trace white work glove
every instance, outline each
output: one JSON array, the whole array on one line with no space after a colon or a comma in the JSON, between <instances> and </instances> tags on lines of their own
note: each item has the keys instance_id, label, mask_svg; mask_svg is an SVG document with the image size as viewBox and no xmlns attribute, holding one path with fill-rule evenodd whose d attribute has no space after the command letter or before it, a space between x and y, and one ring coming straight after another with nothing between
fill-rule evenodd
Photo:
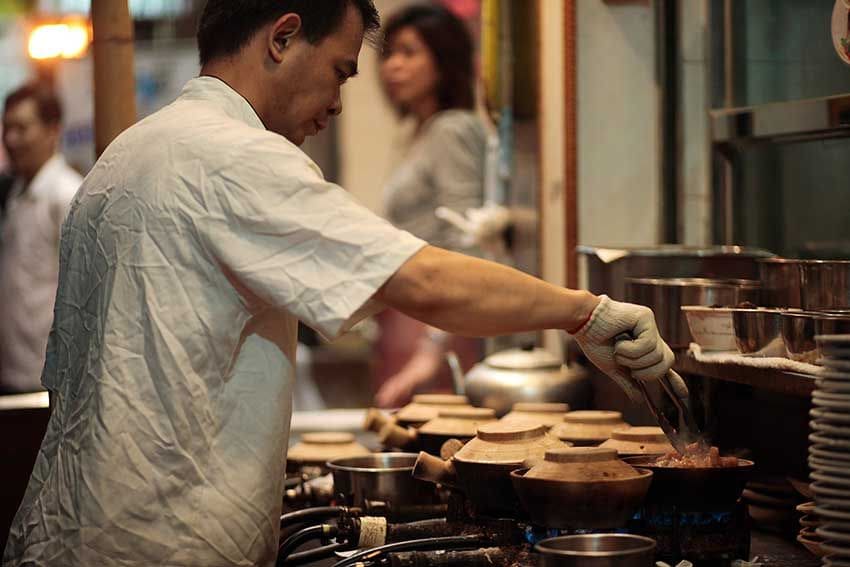
<instances>
[{"instance_id":1,"label":"white work glove","mask_svg":"<svg viewBox=\"0 0 850 567\"><path fill-rule=\"evenodd\" d=\"M574 337L590 361L619 385L634 402L642 403L643 396L632 380L654 380L668 372L674 362L674 356L672 351L659 335L653 312L648 307L615 301L603 295L599 304L593 312L589 321L574 333ZM681 378L677 376L671 376L671 385L679 396L687 396L687 388ZM630 335L634 340L615 340L624 333Z\"/></svg>"},{"instance_id":2,"label":"white work glove","mask_svg":"<svg viewBox=\"0 0 850 567\"><path fill-rule=\"evenodd\" d=\"M503 233L511 223L510 211L502 206L489 203L480 208L469 208L463 215L447 207L438 207L434 213L437 217L451 224L463 233L461 245L465 247L477 247L484 251L498 255L506 253Z\"/></svg>"}]
</instances>

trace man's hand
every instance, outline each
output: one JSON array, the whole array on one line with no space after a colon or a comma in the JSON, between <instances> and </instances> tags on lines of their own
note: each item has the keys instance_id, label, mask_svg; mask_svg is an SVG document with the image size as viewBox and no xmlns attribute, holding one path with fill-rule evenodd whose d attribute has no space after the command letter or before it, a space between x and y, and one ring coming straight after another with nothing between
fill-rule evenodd
<instances>
[{"instance_id":1,"label":"man's hand","mask_svg":"<svg viewBox=\"0 0 850 567\"><path fill-rule=\"evenodd\" d=\"M652 311L647 307L614 301L604 295L587 323L573 335L590 361L610 377L636 402L642 401L642 396L631 379L650 380L655 379L663 375L672 367L674 360L673 352L660 336ZM617 336L626 333L634 339L617 341Z\"/></svg>"}]
</instances>

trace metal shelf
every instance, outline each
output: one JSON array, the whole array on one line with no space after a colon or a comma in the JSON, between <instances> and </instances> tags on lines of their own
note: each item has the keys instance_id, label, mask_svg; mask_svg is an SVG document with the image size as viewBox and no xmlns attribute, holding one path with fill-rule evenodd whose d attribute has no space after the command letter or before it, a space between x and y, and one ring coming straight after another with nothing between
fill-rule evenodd
<instances>
[{"instance_id":1,"label":"metal shelf","mask_svg":"<svg viewBox=\"0 0 850 567\"><path fill-rule=\"evenodd\" d=\"M809 397L815 388L815 377L811 375L777 370L748 367L735 364L699 362L685 351L681 351L676 354L676 361L675 368L679 373L738 383L783 394L801 397Z\"/></svg>"}]
</instances>

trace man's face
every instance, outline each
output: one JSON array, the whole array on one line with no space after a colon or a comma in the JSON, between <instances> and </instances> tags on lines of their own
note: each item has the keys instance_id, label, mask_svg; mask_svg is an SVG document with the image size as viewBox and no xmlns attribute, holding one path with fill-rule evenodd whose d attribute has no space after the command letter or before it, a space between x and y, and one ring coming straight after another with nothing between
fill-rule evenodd
<instances>
[{"instance_id":1,"label":"man's face","mask_svg":"<svg viewBox=\"0 0 850 567\"><path fill-rule=\"evenodd\" d=\"M32 99L26 99L5 109L3 116L3 144L8 156L13 173L28 179L32 179L55 152L58 144L59 136L59 125L50 125L43 122L39 114L36 101Z\"/></svg>"},{"instance_id":2,"label":"man's face","mask_svg":"<svg viewBox=\"0 0 850 567\"><path fill-rule=\"evenodd\" d=\"M297 145L301 145L307 136L314 135L327 126L331 116L341 114L340 90L345 81L357 73L357 63L364 36L363 22L359 11L349 3L344 19L337 30L316 44L310 44L300 32L290 38L282 61L274 72L273 87L278 94L274 99L270 115L263 118L267 128L284 136Z\"/></svg>"}]
</instances>

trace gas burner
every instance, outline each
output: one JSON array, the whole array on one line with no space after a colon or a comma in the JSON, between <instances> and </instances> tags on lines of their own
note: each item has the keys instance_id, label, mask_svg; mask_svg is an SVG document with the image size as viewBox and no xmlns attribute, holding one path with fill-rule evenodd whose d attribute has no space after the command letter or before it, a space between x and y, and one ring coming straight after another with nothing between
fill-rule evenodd
<instances>
[{"instance_id":1,"label":"gas burner","mask_svg":"<svg viewBox=\"0 0 850 567\"><path fill-rule=\"evenodd\" d=\"M728 566L733 560L749 557L751 534L751 527L746 504L739 500L732 510L720 511L683 511L667 505L646 505L629 524L629 532L654 538L657 544L657 560L674 564L685 559L702 566Z\"/></svg>"}]
</instances>

